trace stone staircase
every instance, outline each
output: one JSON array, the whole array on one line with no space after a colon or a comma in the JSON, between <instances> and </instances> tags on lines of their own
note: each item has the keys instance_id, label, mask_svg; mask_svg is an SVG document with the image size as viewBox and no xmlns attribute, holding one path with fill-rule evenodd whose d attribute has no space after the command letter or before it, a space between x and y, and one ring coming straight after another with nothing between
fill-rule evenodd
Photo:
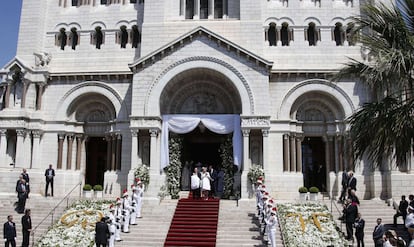
<instances>
[{"instance_id":1,"label":"stone staircase","mask_svg":"<svg viewBox=\"0 0 414 247\"><path fill-rule=\"evenodd\" d=\"M399 217L397 223L398 223L397 227L393 227L393 216L396 212L392 205L388 207L388 204L381 200L377 199L373 199L371 200L361 200L360 205L358 209L361 214L361 217L365 220L364 237L365 247L373 247L375 246L372 239L372 233L376 224L377 218L382 218L382 222L385 226L386 229L393 229L397 232L398 236L403 237L408 244L408 234L403 225L402 217ZM342 204L332 201L332 214L336 220L337 224L342 230L346 235L346 227L344 223L337 219L342 215L336 208L337 207L342 213ZM331 201L325 201L325 202L329 209L331 208ZM354 242L353 246L356 246L356 242ZM352 246L352 242L350 242L350 246Z\"/></svg>"},{"instance_id":2,"label":"stone staircase","mask_svg":"<svg viewBox=\"0 0 414 247\"><path fill-rule=\"evenodd\" d=\"M30 193L30 198L26 202L26 209L31 209L32 227L35 228L51 211L61 200L63 198L51 197L46 198L38 194L34 194ZM17 242L17 246L20 246L22 237L21 216L22 218L23 214L19 214L13 209L15 208L14 203L17 202L17 198L16 194L8 193L0 194L0 208L3 210L0 210L0 218L2 224L7 221L7 215L13 215L13 220L16 224ZM61 206L57 208L53 215L48 217L36 230L34 237L35 241L40 238L43 233L45 233L49 226L51 226L53 221L59 219L63 211L66 206L66 202L63 202ZM3 237L3 227L0 227L0 233ZM30 240L32 242L32 236Z\"/></svg>"}]
</instances>

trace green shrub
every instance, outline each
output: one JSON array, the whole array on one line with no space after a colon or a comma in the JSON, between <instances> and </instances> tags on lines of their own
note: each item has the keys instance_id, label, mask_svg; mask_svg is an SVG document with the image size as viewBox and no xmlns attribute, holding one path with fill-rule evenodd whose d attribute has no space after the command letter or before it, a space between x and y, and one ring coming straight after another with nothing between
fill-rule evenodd
<instances>
[{"instance_id":1,"label":"green shrub","mask_svg":"<svg viewBox=\"0 0 414 247\"><path fill-rule=\"evenodd\" d=\"M90 184L86 184L83 186L83 190L86 191L91 191L92 190L92 186Z\"/></svg>"},{"instance_id":2,"label":"green shrub","mask_svg":"<svg viewBox=\"0 0 414 247\"><path fill-rule=\"evenodd\" d=\"M299 193L307 193L308 191L309 190L305 187L303 187L305 186L299 187L299 191L298 189Z\"/></svg>"},{"instance_id":3,"label":"green shrub","mask_svg":"<svg viewBox=\"0 0 414 247\"><path fill-rule=\"evenodd\" d=\"M101 185L97 184L98 185L94 185L93 188L94 191L103 191L103 187Z\"/></svg>"},{"instance_id":4,"label":"green shrub","mask_svg":"<svg viewBox=\"0 0 414 247\"><path fill-rule=\"evenodd\" d=\"M316 187L310 187L309 192L312 193L318 193L319 191L320 190Z\"/></svg>"}]
</instances>

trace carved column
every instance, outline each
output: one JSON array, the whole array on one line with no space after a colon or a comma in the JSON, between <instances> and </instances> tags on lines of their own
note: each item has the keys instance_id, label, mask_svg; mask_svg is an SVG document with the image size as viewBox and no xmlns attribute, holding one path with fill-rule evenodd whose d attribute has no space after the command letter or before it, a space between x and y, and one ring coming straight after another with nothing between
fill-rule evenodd
<instances>
[{"instance_id":1,"label":"carved column","mask_svg":"<svg viewBox=\"0 0 414 247\"><path fill-rule=\"evenodd\" d=\"M83 139L82 135L76 135L76 157L75 170L79 170L81 169L82 147L83 142L82 144Z\"/></svg>"},{"instance_id":2,"label":"carved column","mask_svg":"<svg viewBox=\"0 0 414 247\"><path fill-rule=\"evenodd\" d=\"M41 110L42 104L42 98L44 87L44 85L40 84L38 86L38 90L36 96L36 110Z\"/></svg>"},{"instance_id":3,"label":"carved column","mask_svg":"<svg viewBox=\"0 0 414 247\"><path fill-rule=\"evenodd\" d=\"M247 173L249 172L250 166L250 158L249 160L250 154L250 148L249 141L250 143L249 137L250 133L250 129L242 129L243 139L243 171L241 175L241 197L244 198L249 198L249 192L251 189L251 187L249 187L250 184L248 180Z\"/></svg>"},{"instance_id":4,"label":"carved column","mask_svg":"<svg viewBox=\"0 0 414 247\"><path fill-rule=\"evenodd\" d=\"M63 145L65 137L65 134L58 134L58 150L57 165L57 169L62 169L62 165L63 149Z\"/></svg>"},{"instance_id":5,"label":"carved column","mask_svg":"<svg viewBox=\"0 0 414 247\"><path fill-rule=\"evenodd\" d=\"M289 135L290 151L290 171L292 172L296 172L296 139L294 134L292 132L290 136Z\"/></svg>"},{"instance_id":6,"label":"carved column","mask_svg":"<svg viewBox=\"0 0 414 247\"><path fill-rule=\"evenodd\" d=\"M193 19L196 20L200 19L200 0L194 0L194 14Z\"/></svg>"},{"instance_id":7,"label":"carved column","mask_svg":"<svg viewBox=\"0 0 414 247\"><path fill-rule=\"evenodd\" d=\"M340 170L346 170L346 167L344 166L343 153L343 144L342 140L343 140L342 136L337 136L338 147L338 151L337 153L339 166ZM347 167L348 169L351 167Z\"/></svg>"},{"instance_id":8,"label":"carved column","mask_svg":"<svg viewBox=\"0 0 414 247\"><path fill-rule=\"evenodd\" d=\"M32 163L31 169L32 168L41 168L39 156L41 152L40 151L40 138L42 134L42 131L38 130L34 130L33 132L32 130L33 144Z\"/></svg>"},{"instance_id":9,"label":"carved column","mask_svg":"<svg viewBox=\"0 0 414 247\"><path fill-rule=\"evenodd\" d=\"M132 129L131 132L131 138L132 136L131 143L131 170L135 170L138 166L138 162L139 158L138 157L138 136L139 130L135 129Z\"/></svg>"},{"instance_id":10,"label":"carved column","mask_svg":"<svg viewBox=\"0 0 414 247\"><path fill-rule=\"evenodd\" d=\"M290 167L289 147L289 136L288 134L284 134L283 137L283 171L290 171L289 167Z\"/></svg>"},{"instance_id":11,"label":"carved column","mask_svg":"<svg viewBox=\"0 0 414 247\"><path fill-rule=\"evenodd\" d=\"M105 137L107 148L107 157L106 170L111 171L112 169L112 139L110 135L106 135Z\"/></svg>"},{"instance_id":12,"label":"carved column","mask_svg":"<svg viewBox=\"0 0 414 247\"><path fill-rule=\"evenodd\" d=\"M302 149L301 145L302 141L303 140L301 136L297 136L296 139L296 172L302 172Z\"/></svg>"},{"instance_id":13,"label":"carved column","mask_svg":"<svg viewBox=\"0 0 414 247\"><path fill-rule=\"evenodd\" d=\"M208 19L214 19L214 0L208 0Z\"/></svg>"},{"instance_id":14,"label":"carved column","mask_svg":"<svg viewBox=\"0 0 414 247\"><path fill-rule=\"evenodd\" d=\"M0 166L3 167L8 167L8 165L5 158L6 157L7 143L7 129L0 129Z\"/></svg>"},{"instance_id":15,"label":"carved column","mask_svg":"<svg viewBox=\"0 0 414 247\"><path fill-rule=\"evenodd\" d=\"M153 174L159 174L160 172L160 168L158 163L158 165L156 164L157 158L157 142L158 130L156 129L151 129L149 130L150 136L150 173Z\"/></svg>"},{"instance_id":16,"label":"carved column","mask_svg":"<svg viewBox=\"0 0 414 247\"><path fill-rule=\"evenodd\" d=\"M268 153L269 147L268 149L269 143L269 137L268 139L269 134L269 130L267 129L262 129L262 133L263 143L262 141L263 149L263 166L265 173L269 171L269 166L268 160L269 151Z\"/></svg>"},{"instance_id":17,"label":"carved column","mask_svg":"<svg viewBox=\"0 0 414 247\"><path fill-rule=\"evenodd\" d=\"M22 93L21 108L25 108L26 98L27 92L29 88L29 84L30 85L28 81L24 80L26 81L22 83L23 85L22 89Z\"/></svg>"},{"instance_id":18,"label":"carved column","mask_svg":"<svg viewBox=\"0 0 414 247\"><path fill-rule=\"evenodd\" d=\"M122 136L119 132L117 135L116 133L116 166L117 170L122 170L121 161L122 144Z\"/></svg>"},{"instance_id":19,"label":"carved column","mask_svg":"<svg viewBox=\"0 0 414 247\"><path fill-rule=\"evenodd\" d=\"M73 145L73 141L74 137L73 134L69 134L68 136L67 134L67 151L66 168L67 170L71 170L72 166L72 161Z\"/></svg>"},{"instance_id":20,"label":"carved column","mask_svg":"<svg viewBox=\"0 0 414 247\"><path fill-rule=\"evenodd\" d=\"M24 144L24 139L26 135L26 131L22 129L17 129L16 132L17 137L16 144L15 163L17 166L24 167L26 166L25 161L24 159L25 155L30 154L29 150L23 150L25 149Z\"/></svg>"},{"instance_id":21,"label":"carved column","mask_svg":"<svg viewBox=\"0 0 414 247\"><path fill-rule=\"evenodd\" d=\"M223 1L222 5L223 3L222 9L223 7L223 19L227 19L228 17L228 0L223 0Z\"/></svg>"}]
</instances>

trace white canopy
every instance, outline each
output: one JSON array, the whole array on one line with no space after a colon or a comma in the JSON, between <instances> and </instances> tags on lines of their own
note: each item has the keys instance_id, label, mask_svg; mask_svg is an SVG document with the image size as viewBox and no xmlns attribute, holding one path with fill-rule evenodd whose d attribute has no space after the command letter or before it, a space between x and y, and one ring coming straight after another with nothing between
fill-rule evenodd
<instances>
[{"instance_id":1,"label":"white canopy","mask_svg":"<svg viewBox=\"0 0 414 247\"><path fill-rule=\"evenodd\" d=\"M234 164L240 168L242 153L242 141L240 123L240 116L231 114L213 115L205 114L207 115L163 115L162 119L163 121L162 125L161 148L161 170L169 165L169 131L180 134L188 133L192 131L201 123L212 132L220 134L228 134L233 132L233 156Z\"/></svg>"}]
</instances>

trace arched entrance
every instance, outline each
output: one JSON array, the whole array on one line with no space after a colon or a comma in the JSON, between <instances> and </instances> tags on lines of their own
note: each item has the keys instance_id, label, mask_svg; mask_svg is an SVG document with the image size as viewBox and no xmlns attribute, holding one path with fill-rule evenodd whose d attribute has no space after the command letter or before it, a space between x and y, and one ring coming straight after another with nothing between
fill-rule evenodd
<instances>
[{"instance_id":1,"label":"arched entrance","mask_svg":"<svg viewBox=\"0 0 414 247\"><path fill-rule=\"evenodd\" d=\"M103 95L96 93L86 93L75 99L68 109L68 116L78 123L82 123L83 127L85 143L85 184L96 185L104 185L104 172L112 168L108 164L108 153L106 135L111 129L110 122L116 118L115 109L112 103Z\"/></svg>"},{"instance_id":2,"label":"arched entrance","mask_svg":"<svg viewBox=\"0 0 414 247\"><path fill-rule=\"evenodd\" d=\"M302 143L302 168L304 181L304 185L308 188L313 187L319 188L321 192L326 192L326 177L327 169L326 171L325 148L325 144L321 137L305 137Z\"/></svg>"},{"instance_id":3,"label":"arched entrance","mask_svg":"<svg viewBox=\"0 0 414 247\"><path fill-rule=\"evenodd\" d=\"M190 164L190 172L199 162L204 166L211 165L219 169L221 165L221 159L219 153L219 147L228 134L231 134L234 126L228 126L221 129L211 125L207 127L203 125L203 121L216 121L220 122L220 114L227 121L233 121L233 116L241 114L241 102L239 94L232 82L224 75L216 71L204 68L198 68L185 71L172 78L162 92L160 99L160 111L163 116L169 116L171 117L184 115L189 117L189 121L195 121L194 119L190 120L192 115L196 118L200 116L202 120L190 129L183 132L177 132L183 140L182 153L181 161L183 165L182 169L189 169L185 164ZM171 129L163 127L163 132L167 131L174 133ZM185 190L188 188L187 184L181 184L181 188ZM186 177L188 172L182 172ZM164 117L162 121L167 121Z\"/></svg>"}]
</instances>

